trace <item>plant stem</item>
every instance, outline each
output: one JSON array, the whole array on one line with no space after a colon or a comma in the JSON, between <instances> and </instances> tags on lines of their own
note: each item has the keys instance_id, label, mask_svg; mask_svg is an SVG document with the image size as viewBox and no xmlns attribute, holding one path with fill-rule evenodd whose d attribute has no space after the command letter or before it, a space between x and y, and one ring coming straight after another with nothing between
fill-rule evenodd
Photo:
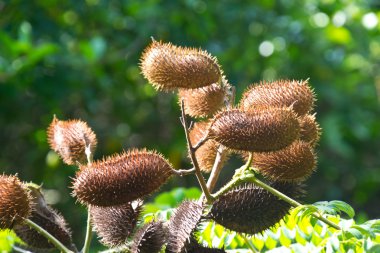
<instances>
[{"instance_id":1,"label":"plant stem","mask_svg":"<svg viewBox=\"0 0 380 253\"><path fill-rule=\"evenodd\" d=\"M207 182L207 186L210 192L212 192L215 187L217 181L219 177L221 171L223 167L222 161L225 150L225 148L221 145L220 145L217 151L216 157L211 172L210 176Z\"/></svg>"},{"instance_id":2,"label":"plant stem","mask_svg":"<svg viewBox=\"0 0 380 253\"><path fill-rule=\"evenodd\" d=\"M252 253L256 253L257 252L254 246L251 241L252 240L250 240L243 235L240 236L244 239L244 240L246 243L248 247L252 252Z\"/></svg>"},{"instance_id":3,"label":"plant stem","mask_svg":"<svg viewBox=\"0 0 380 253\"><path fill-rule=\"evenodd\" d=\"M244 180L255 184L259 186L268 191L279 198L287 202L293 206L293 207L297 207L303 205L289 197L275 189L256 178L253 174L252 174L245 177ZM342 229L336 224L327 219L321 215L314 212L313 216L318 219L332 227L338 230Z\"/></svg>"},{"instance_id":4,"label":"plant stem","mask_svg":"<svg viewBox=\"0 0 380 253\"><path fill-rule=\"evenodd\" d=\"M29 219L24 219L24 221L27 225L35 230L40 234L47 238L49 242L50 242L58 249L62 252L65 253L75 253L66 247L59 241L53 236L48 232L37 224L32 221Z\"/></svg>"},{"instance_id":5,"label":"plant stem","mask_svg":"<svg viewBox=\"0 0 380 253\"><path fill-rule=\"evenodd\" d=\"M178 169L172 169L172 172L177 175L181 177L185 175L193 174L195 172L195 168L190 168L192 169L182 169L176 170Z\"/></svg>"},{"instance_id":6,"label":"plant stem","mask_svg":"<svg viewBox=\"0 0 380 253\"><path fill-rule=\"evenodd\" d=\"M207 202L211 203L213 200L213 198L210 193L208 189L205 181L202 174L197 160L195 155L195 151L192 145L189 135L189 130L186 118L186 116L184 108L184 102L182 99L181 104L181 111L182 113L181 122L184 128L186 140L187 141L188 149L192 163L195 169L195 173L202 190L205 195Z\"/></svg>"}]
</instances>

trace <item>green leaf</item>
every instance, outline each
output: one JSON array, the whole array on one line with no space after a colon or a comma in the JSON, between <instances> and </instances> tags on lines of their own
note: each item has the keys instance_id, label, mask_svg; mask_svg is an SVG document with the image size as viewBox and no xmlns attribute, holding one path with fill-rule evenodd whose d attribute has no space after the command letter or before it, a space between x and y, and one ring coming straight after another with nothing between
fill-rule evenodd
<instances>
[{"instance_id":1,"label":"green leaf","mask_svg":"<svg viewBox=\"0 0 380 253\"><path fill-rule=\"evenodd\" d=\"M345 213L350 217L348 218L353 218L355 216L355 212L353 208L348 204L342 201L334 200L332 201L330 201L329 204L330 205L335 209Z\"/></svg>"}]
</instances>

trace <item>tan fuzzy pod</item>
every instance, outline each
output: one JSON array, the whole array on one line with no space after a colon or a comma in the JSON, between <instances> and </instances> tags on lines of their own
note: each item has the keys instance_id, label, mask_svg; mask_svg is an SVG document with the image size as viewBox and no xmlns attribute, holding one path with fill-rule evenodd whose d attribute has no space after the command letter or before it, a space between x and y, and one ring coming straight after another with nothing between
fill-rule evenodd
<instances>
[{"instance_id":1,"label":"tan fuzzy pod","mask_svg":"<svg viewBox=\"0 0 380 253\"><path fill-rule=\"evenodd\" d=\"M321 129L318 123L316 122L315 115L306 115L299 119L300 125L300 139L311 144L313 146L315 146L318 142L320 138L321 133Z\"/></svg>"},{"instance_id":2,"label":"tan fuzzy pod","mask_svg":"<svg viewBox=\"0 0 380 253\"><path fill-rule=\"evenodd\" d=\"M237 109L221 112L215 116L211 124L209 137L231 149L254 152L261 152L278 150L290 145L293 141L299 137L299 123L296 115L291 109L287 108L262 107L255 110L243 111Z\"/></svg>"},{"instance_id":3,"label":"tan fuzzy pod","mask_svg":"<svg viewBox=\"0 0 380 253\"><path fill-rule=\"evenodd\" d=\"M159 253L166 241L166 232L164 228L164 224L160 221L153 221L146 224L136 232L133 239L131 248L130 253Z\"/></svg>"},{"instance_id":4,"label":"tan fuzzy pod","mask_svg":"<svg viewBox=\"0 0 380 253\"><path fill-rule=\"evenodd\" d=\"M202 171L209 173L213 167L216 157L219 145L220 144L212 139L208 140L194 152L199 166ZM190 140L193 145L197 144L207 133L208 128L209 124L208 122L196 122L189 133ZM228 156L227 152L224 152L222 158L222 164L226 162Z\"/></svg>"},{"instance_id":5,"label":"tan fuzzy pod","mask_svg":"<svg viewBox=\"0 0 380 253\"><path fill-rule=\"evenodd\" d=\"M232 190L219 197L213 204L208 217L212 219L226 228L240 233L253 234L260 233L278 223L288 212L291 207L290 204L280 199L274 195L260 187L249 184ZM298 199L303 193L301 185L282 182L277 182L269 184L274 188L292 198Z\"/></svg>"},{"instance_id":6,"label":"tan fuzzy pod","mask_svg":"<svg viewBox=\"0 0 380 253\"><path fill-rule=\"evenodd\" d=\"M90 207L91 219L95 230L98 235L101 239L100 242L107 246L113 247L121 245L126 242L126 240L133 232L138 220L138 218L142 210L142 202L138 201L132 203L128 203L116 206L104 207L92 206Z\"/></svg>"},{"instance_id":7,"label":"tan fuzzy pod","mask_svg":"<svg viewBox=\"0 0 380 253\"><path fill-rule=\"evenodd\" d=\"M173 215L169 221L169 232L167 245L166 252L171 253L182 253L191 237L192 232L195 230L201 218L203 209L202 205L196 202L192 201L184 201L175 211Z\"/></svg>"},{"instance_id":8,"label":"tan fuzzy pod","mask_svg":"<svg viewBox=\"0 0 380 253\"><path fill-rule=\"evenodd\" d=\"M22 182L15 176L0 175L0 229L12 229L13 226L18 224L22 222L24 218L28 218L31 212L32 208L31 197L29 192Z\"/></svg>"},{"instance_id":9,"label":"tan fuzzy pod","mask_svg":"<svg viewBox=\"0 0 380 253\"><path fill-rule=\"evenodd\" d=\"M184 101L184 108L186 114L196 118L206 118L211 117L219 110L224 107L224 102L226 94L226 88L214 83L214 84L208 86L195 89L180 89L178 93L179 98L179 102Z\"/></svg>"},{"instance_id":10,"label":"tan fuzzy pod","mask_svg":"<svg viewBox=\"0 0 380 253\"><path fill-rule=\"evenodd\" d=\"M308 81L282 80L271 82L262 82L259 84L255 84L249 87L244 93L240 103L241 110L250 110L256 107L265 106L284 107L288 107L292 106L298 116L303 116L312 110L315 100L314 92L308 84Z\"/></svg>"},{"instance_id":11,"label":"tan fuzzy pod","mask_svg":"<svg viewBox=\"0 0 380 253\"><path fill-rule=\"evenodd\" d=\"M87 146L93 155L96 148L97 142L96 136L90 127L88 127L87 123L80 120L74 120L64 121L58 120L54 115L54 118L47 130L48 141L51 148L58 153L66 164L71 165L75 164L76 162L83 163L87 163L86 148Z\"/></svg>"},{"instance_id":12,"label":"tan fuzzy pod","mask_svg":"<svg viewBox=\"0 0 380 253\"><path fill-rule=\"evenodd\" d=\"M68 248L77 251L72 241L71 232L67 225L65 220L62 215L52 208L46 204L45 200L39 188L32 187L28 184L29 189L32 197L33 208L29 219L44 229L57 239L64 245ZM42 249L51 249L55 248L54 244L50 243L46 238L35 230L31 228L25 224L19 224L14 227L14 230L18 237L27 245L29 249L33 249L33 251L38 252L42 251Z\"/></svg>"},{"instance_id":13,"label":"tan fuzzy pod","mask_svg":"<svg viewBox=\"0 0 380 253\"><path fill-rule=\"evenodd\" d=\"M175 46L170 43L166 43L153 41L145 50L141 58L141 69L144 76L157 90L170 91L180 88L192 89L207 86L220 81L222 74L216 59L206 52L199 49L190 48Z\"/></svg>"},{"instance_id":14,"label":"tan fuzzy pod","mask_svg":"<svg viewBox=\"0 0 380 253\"><path fill-rule=\"evenodd\" d=\"M172 167L166 159L161 155L154 151L138 150L131 150L131 151L115 155L93 163L90 165L81 166L74 179L73 188L73 193L81 203L100 206L110 206L124 204L143 197L155 191L170 178L173 173Z\"/></svg>"},{"instance_id":15,"label":"tan fuzzy pod","mask_svg":"<svg viewBox=\"0 0 380 253\"><path fill-rule=\"evenodd\" d=\"M271 152L265 153L267 152L255 153L253 155L253 165L260 173L269 178L276 181L303 181L312 174L315 169L316 163L316 158L314 152L312 148L308 143L301 141L295 141L289 146L283 149L277 151Z\"/></svg>"}]
</instances>

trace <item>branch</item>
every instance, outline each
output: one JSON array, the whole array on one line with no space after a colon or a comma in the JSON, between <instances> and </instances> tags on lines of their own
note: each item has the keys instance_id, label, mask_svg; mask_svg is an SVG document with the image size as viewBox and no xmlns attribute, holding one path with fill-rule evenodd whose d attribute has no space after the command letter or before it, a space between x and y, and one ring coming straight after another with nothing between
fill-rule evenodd
<instances>
[{"instance_id":1,"label":"branch","mask_svg":"<svg viewBox=\"0 0 380 253\"><path fill-rule=\"evenodd\" d=\"M193 174L195 172L195 168L191 168L193 169L179 169L181 170L172 169L172 172L177 175L181 177L185 175Z\"/></svg>"},{"instance_id":2,"label":"branch","mask_svg":"<svg viewBox=\"0 0 380 253\"><path fill-rule=\"evenodd\" d=\"M191 141L189 135L189 128L187 123L186 116L184 108L184 102L182 99L181 104L181 110L182 114L181 118L181 122L184 128L186 140L188 148L188 151L190 155L191 161L195 169L195 173L202 190L205 195L207 202L212 202L214 199L211 195L208 189L205 181L201 172L197 159L196 159L194 147L192 146Z\"/></svg>"}]
</instances>

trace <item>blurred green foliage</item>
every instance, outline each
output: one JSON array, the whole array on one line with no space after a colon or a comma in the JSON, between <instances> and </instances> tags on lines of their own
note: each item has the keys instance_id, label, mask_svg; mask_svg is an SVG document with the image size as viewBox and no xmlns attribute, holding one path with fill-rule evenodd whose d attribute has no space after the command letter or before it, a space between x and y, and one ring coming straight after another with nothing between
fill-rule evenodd
<instances>
[{"instance_id":1,"label":"blurred green foliage","mask_svg":"<svg viewBox=\"0 0 380 253\"><path fill-rule=\"evenodd\" d=\"M178 119L179 111L175 96L171 94L157 94L142 76L138 67L140 55L153 36L156 40L170 41L177 45L201 47L217 57L230 83L237 87L238 98L250 83L281 78L309 79L317 95L317 117L323 129L322 141L318 148L319 163L318 170L308 182L307 202L340 199L350 203L361 217L380 217L380 211L377 204L380 200L380 109L379 105L380 77L380 5L377 1L331 0L316 1L272 0L247 1L157 0L140 1L136 0L88 0L84 1L56 0L0 0L0 171L7 173L19 173L20 179L44 184L49 201L65 214L73 229L75 241L80 242L83 237L86 214L70 195L70 179L77 168L63 165L47 145L45 131L55 113L59 119L79 118L87 122L97 134L99 142L96 159L134 146L160 150L177 168L189 167L182 130ZM187 187L194 186L196 182L192 176L169 181L164 190L180 185ZM235 158L224 170L236 168L240 165Z\"/></svg>"}]
</instances>

